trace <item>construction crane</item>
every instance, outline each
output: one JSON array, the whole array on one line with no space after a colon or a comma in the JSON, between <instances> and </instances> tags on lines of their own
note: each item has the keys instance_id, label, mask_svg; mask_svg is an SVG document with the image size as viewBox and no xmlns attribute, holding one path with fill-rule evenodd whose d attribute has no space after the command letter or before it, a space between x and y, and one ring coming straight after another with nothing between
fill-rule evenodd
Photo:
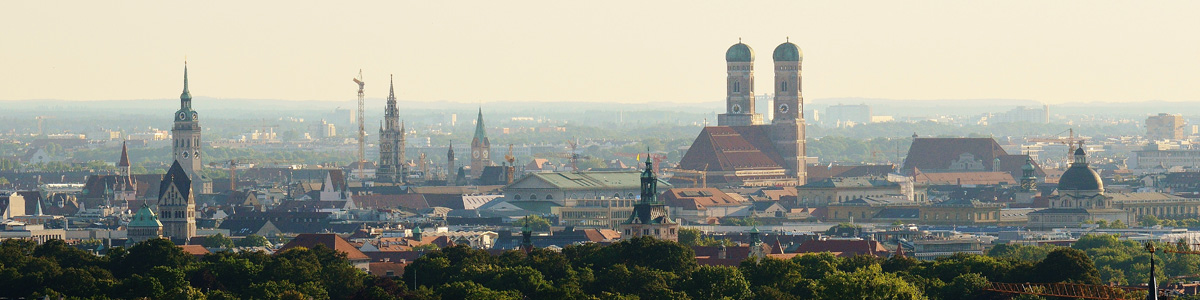
<instances>
[{"instance_id":1,"label":"construction crane","mask_svg":"<svg viewBox=\"0 0 1200 300\"><path fill-rule=\"evenodd\" d=\"M578 151L578 140L569 140L567 141L570 151L565 157L569 158L573 173L574 172L580 172L577 164L580 158L591 158L586 156L581 156Z\"/></svg>"},{"instance_id":2,"label":"construction crane","mask_svg":"<svg viewBox=\"0 0 1200 300\"><path fill-rule=\"evenodd\" d=\"M509 144L508 151L504 158L507 163L506 172L506 184L510 184L514 181L515 163L515 157L513 154L513 144Z\"/></svg>"},{"instance_id":3,"label":"construction crane","mask_svg":"<svg viewBox=\"0 0 1200 300\"><path fill-rule=\"evenodd\" d=\"M48 119L52 119L56 117L53 116L36 116L35 118L37 121L38 131L38 135L44 138L45 134L45 133L43 125L44 125L44 120Z\"/></svg>"},{"instance_id":4,"label":"construction crane","mask_svg":"<svg viewBox=\"0 0 1200 300\"><path fill-rule=\"evenodd\" d=\"M365 164L365 124L364 120L365 114L365 108L364 99L365 95L364 90L365 83L363 80L362 70L360 68L359 77L352 79L358 86L358 91L357 95L358 105L357 118L358 124L358 176L360 180L365 180L364 166Z\"/></svg>"},{"instance_id":5,"label":"construction crane","mask_svg":"<svg viewBox=\"0 0 1200 300\"><path fill-rule=\"evenodd\" d=\"M1069 128L1068 130L1055 134L1056 138L1031 138L1026 141L1033 142L1061 143L1068 146L1068 150L1066 154L1067 160L1069 162L1073 161L1073 154L1077 148L1082 148L1086 139L1080 138L1075 136L1073 128ZM1060 137L1064 133L1068 133L1068 137Z\"/></svg>"}]
</instances>

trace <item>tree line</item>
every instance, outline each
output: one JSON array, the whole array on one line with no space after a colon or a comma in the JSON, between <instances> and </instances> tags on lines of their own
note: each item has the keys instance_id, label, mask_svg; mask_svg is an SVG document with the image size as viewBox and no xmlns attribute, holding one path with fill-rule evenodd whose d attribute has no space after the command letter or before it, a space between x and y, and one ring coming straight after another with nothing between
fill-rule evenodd
<instances>
[{"instance_id":1,"label":"tree line","mask_svg":"<svg viewBox=\"0 0 1200 300\"><path fill-rule=\"evenodd\" d=\"M511 251L495 254L461 245L430 251L410 264L399 278L372 276L352 266L344 255L322 246L290 249L271 255L260 252L218 252L196 258L163 239L149 240L128 248L116 247L99 256L55 240L40 245L18 239L0 242L0 297L62 297L73 299L575 299L1008 299L1012 296L985 291L991 282L1023 282L1138 285L1149 280L1149 255L1138 242L1122 241L1111 235L1087 235L1070 247L1014 245L996 245L985 255L959 254L928 261L904 257L878 258L870 256L838 257L828 253L800 255L784 259L774 258L750 259L733 266L700 266L691 247L675 242L640 237L607 245L595 244L570 245L558 251L537 248L528 253ZM1176 276L1200 273L1200 260L1194 255L1158 252L1157 278L1164 284ZM1160 249L1180 249L1188 246L1162 242ZM1026 294L1015 299L1041 299Z\"/></svg>"}]
</instances>

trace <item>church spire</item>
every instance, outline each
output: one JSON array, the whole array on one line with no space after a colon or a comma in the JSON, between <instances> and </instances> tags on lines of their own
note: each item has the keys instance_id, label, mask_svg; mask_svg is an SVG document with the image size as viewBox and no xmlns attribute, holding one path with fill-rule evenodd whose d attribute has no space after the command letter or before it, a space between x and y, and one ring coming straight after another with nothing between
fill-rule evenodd
<instances>
[{"instance_id":1,"label":"church spire","mask_svg":"<svg viewBox=\"0 0 1200 300\"><path fill-rule=\"evenodd\" d=\"M183 78L184 79L183 84L183 91L180 97L181 101L181 108L186 109L190 109L192 97L189 90L188 85L188 79L187 62L185 61L184 75Z\"/></svg>"},{"instance_id":2,"label":"church spire","mask_svg":"<svg viewBox=\"0 0 1200 300\"><path fill-rule=\"evenodd\" d=\"M479 110L476 123L476 131L475 129L474 139L478 140L481 143L487 143L487 139L481 106Z\"/></svg>"}]
</instances>

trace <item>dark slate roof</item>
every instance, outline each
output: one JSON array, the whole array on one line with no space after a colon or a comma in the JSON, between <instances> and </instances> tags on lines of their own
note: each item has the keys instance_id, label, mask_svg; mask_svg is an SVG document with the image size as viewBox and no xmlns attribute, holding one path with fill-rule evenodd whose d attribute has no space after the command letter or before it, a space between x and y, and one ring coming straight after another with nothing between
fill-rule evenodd
<instances>
[{"instance_id":1,"label":"dark slate roof","mask_svg":"<svg viewBox=\"0 0 1200 300\"><path fill-rule=\"evenodd\" d=\"M397 208L406 209L414 211L430 207L429 203L425 200L425 195L419 194L377 195L353 195L352 198L357 207L364 208Z\"/></svg>"},{"instance_id":2,"label":"dark slate roof","mask_svg":"<svg viewBox=\"0 0 1200 300\"><path fill-rule=\"evenodd\" d=\"M914 168L925 170L948 170L952 161L959 159L960 155L964 153L969 153L982 162L985 170L992 170L994 159L1007 154L993 138L915 138L904 161L903 171L910 172ZM1021 164L1025 164L1022 159Z\"/></svg>"},{"instance_id":3,"label":"dark slate roof","mask_svg":"<svg viewBox=\"0 0 1200 300\"><path fill-rule=\"evenodd\" d=\"M808 165L806 171L807 182L814 182L833 177L882 177L892 172L896 166L891 164L869 165L853 165L849 166L835 165L821 165Z\"/></svg>"},{"instance_id":4,"label":"dark slate roof","mask_svg":"<svg viewBox=\"0 0 1200 300\"><path fill-rule=\"evenodd\" d=\"M1099 174L1095 171L1089 168L1088 163L1073 163L1063 174L1059 179L1058 190L1077 190L1086 191L1103 189L1103 182Z\"/></svg>"},{"instance_id":5,"label":"dark slate roof","mask_svg":"<svg viewBox=\"0 0 1200 300\"><path fill-rule=\"evenodd\" d=\"M178 188L181 194L186 196L190 194L191 182L192 181L182 168L178 161L174 161L171 167L164 176L160 184L158 197L160 200L168 189L169 191L169 186L174 185Z\"/></svg>"},{"instance_id":6,"label":"dark slate roof","mask_svg":"<svg viewBox=\"0 0 1200 300\"><path fill-rule=\"evenodd\" d=\"M823 180L806 184L799 188L862 188L881 187L898 186L897 183L890 182L882 178L862 177L849 177L845 178L827 178Z\"/></svg>"}]
</instances>

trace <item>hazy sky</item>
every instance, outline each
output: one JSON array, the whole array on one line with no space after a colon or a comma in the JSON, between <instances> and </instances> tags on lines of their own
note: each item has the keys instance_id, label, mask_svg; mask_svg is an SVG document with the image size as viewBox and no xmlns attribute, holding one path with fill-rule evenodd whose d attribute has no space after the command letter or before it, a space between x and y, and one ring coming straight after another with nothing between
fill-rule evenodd
<instances>
[{"instance_id":1,"label":"hazy sky","mask_svg":"<svg viewBox=\"0 0 1200 300\"><path fill-rule=\"evenodd\" d=\"M513 101L711 102L724 100L724 51L740 38L756 50L757 93L769 91L772 49L788 37L804 51L804 92L806 98L857 97L908 99L1016 98L1054 103L1088 101L1200 101L1200 1L955 1L0 1L0 100L39 99L97 100L178 98L184 57L189 60L192 94L198 97L312 100L352 100L357 89L351 78L363 68L369 99L386 97L388 73L394 73L398 97L404 100L474 102Z\"/></svg>"}]
</instances>

